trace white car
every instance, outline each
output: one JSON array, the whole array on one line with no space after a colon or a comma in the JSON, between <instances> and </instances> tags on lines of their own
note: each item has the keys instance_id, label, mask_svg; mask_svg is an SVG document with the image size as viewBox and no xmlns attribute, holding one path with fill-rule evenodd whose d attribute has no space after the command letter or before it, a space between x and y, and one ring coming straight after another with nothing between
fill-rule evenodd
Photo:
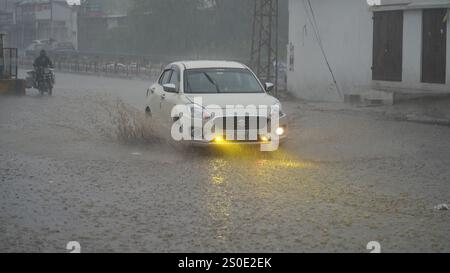
<instances>
[{"instance_id":1,"label":"white car","mask_svg":"<svg viewBox=\"0 0 450 273\"><path fill-rule=\"evenodd\" d=\"M157 82L148 89L145 109L146 113L169 130L175 140L190 141L195 144L263 144L277 140L277 142L284 140L287 132L286 114L282 111L280 101L267 93L273 89L274 85L270 83L262 84L253 72L246 66L238 62L224 61L182 61L169 64L161 74ZM180 139L179 134L185 136ZM275 124L276 128L271 129ZM267 111L262 111L265 107Z\"/></svg>"}]
</instances>

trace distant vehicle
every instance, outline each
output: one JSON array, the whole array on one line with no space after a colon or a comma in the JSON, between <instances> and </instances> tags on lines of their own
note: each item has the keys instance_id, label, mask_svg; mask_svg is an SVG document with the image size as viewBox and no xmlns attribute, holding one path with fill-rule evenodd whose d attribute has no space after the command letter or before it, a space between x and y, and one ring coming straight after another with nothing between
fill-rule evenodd
<instances>
[{"instance_id":1,"label":"distant vehicle","mask_svg":"<svg viewBox=\"0 0 450 273\"><path fill-rule=\"evenodd\" d=\"M128 69L131 70L137 70L138 68L138 64L136 63L131 63L130 65L129 63Z\"/></svg>"},{"instance_id":2,"label":"distant vehicle","mask_svg":"<svg viewBox=\"0 0 450 273\"><path fill-rule=\"evenodd\" d=\"M167 66L160 76L158 82L152 85L147 92L146 113L167 128L171 128L175 122L181 119L184 115L173 116L173 108L180 105L189 109L190 116L200 122L192 124L190 128L183 127L182 131L187 130L188 134L192 137L188 142L195 144L264 144L272 141L274 134L282 141L286 138L287 128L287 115L282 111L280 102L274 97L268 94L275 86L270 83L262 84L253 72L246 66L237 62L221 61L183 61L173 63ZM262 114L258 112L254 114L229 114L225 109L230 105L247 107L252 106L261 106L271 109L278 109L277 112ZM222 127L219 134L208 138L204 136L205 124L212 121L215 125ZM278 128L273 128L270 133L259 133L268 127L276 113L279 118ZM249 131L258 131L258 135L250 137ZM245 137L230 137L230 133L235 136L239 134ZM202 100L201 106L197 103L198 99ZM213 112L207 107L214 106Z\"/></svg>"},{"instance_id":3,"label":"distant vehicle","mask_svg":"<svg viewBox=\"0 0 450 273\"><path fill-rule=\"evenodd\" d=\"M32 44L36 44L49 45L51 44L53 40L47 39L41 39L39 40L34 40L33 39Z\"/></svg>"},{"instance_id":4,"label":"distant vehicle","mask_svg":"<svg viewBox=\"0 0 450 273\"><path fill-rule=\"evenodd\" d=\"M50 40L34 40L25 50L25 55L27 56L34 57L38 56L40 51L42 50L46 50L46 51L50 50L51 46L50 45Z\"/></svg>"},{"instance_id":5,"label":"distant vehicle","mask_svg":"<svg viewBox=\"0 0 450 273\"><path fill-rule=\"evenodd\" d=\"M127 66L125 64L121 63L115 63L115 66L117 70L122 70L122 71L126 70Z\"/></svg>"},{"instance_id":6,"label":"distant vehicle","mask_svg":"<svg viewBox=\"0 0 450 273\"><path fill-rule=\"evenodd\" d=\"M65 52L72 53L76 51L76 50L72 42L58 42L52 47L52 51L57 53L60 52Z\"/></svg>"},{"instance_id":7,"label":"distant vehicle","mask_svg":"<svg viewBox=\"0 0 450 273\"><path fill-rule=\"evenodd\" d=\"M119 63L115 63L115 62L113 63L106 63L105 65L108 71L125 71L127 66L125 64Z\"/></svg>"}]
</instances>

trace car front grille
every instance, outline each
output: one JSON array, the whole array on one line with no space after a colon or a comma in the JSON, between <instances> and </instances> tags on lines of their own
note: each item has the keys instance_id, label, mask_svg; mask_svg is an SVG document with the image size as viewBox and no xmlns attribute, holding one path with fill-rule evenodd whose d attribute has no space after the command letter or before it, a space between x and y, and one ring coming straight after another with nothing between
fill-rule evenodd
<instances>
[{"instance_id":1,"label":"car front grille","mask_svg":"<svg viewBox=\"0 0 450 273\"><path fill-rule=\"evenodd\" d=\"M223 117L215 119L215 128L216 132L221 130L223 134L225 140L252 141L256 141L261 134L270 131L270 121L267 117L255 116L233 116L231 117Z\"/></svg>"}]
</instances>

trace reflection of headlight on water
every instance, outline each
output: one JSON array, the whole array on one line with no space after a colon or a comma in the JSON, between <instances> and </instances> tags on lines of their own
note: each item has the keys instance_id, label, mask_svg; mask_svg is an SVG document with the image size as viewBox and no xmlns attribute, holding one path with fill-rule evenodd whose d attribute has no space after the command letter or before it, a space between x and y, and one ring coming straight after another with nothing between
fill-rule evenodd
<instances>
[{"instance_id":1,"label":"reflection of headlight on water","mask_svg":"<svg viewBox=\"0 0 450 273\"><path fill-rule=\"evenodd\" d=\"M266 169L269 168L278 169L282 168L287 169L313 169L318 168L318 165L312 162L298 160L292 159L291 160L287 159L283 159L279 160L276 159L272 160L260 160L256 162L259 167L262 167Z\"/></svg>"}]
</instances>

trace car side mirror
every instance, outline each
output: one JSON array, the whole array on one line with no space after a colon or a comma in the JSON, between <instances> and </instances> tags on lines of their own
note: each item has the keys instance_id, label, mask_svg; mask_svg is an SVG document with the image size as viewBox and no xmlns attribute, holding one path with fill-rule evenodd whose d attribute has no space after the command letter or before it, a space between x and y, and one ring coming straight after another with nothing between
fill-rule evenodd
<instances>
[{"instance_id":1,"label":"car side mirror","mask_svg":"<svg viewBox=\"0 0 450 273\"><path fill-rule=\"evenodd\" d=\"M274 84L272 83L267 82L266 84L265 82L265 89L268 93L269 92L273 91L274 87Z\"/></svg>"},{"instance_id":2,"label":"car side mirror","mask_svg":"<svg viewBox=\"0 0 450 273\"><path fill-rule=\"evenodd\" d=\"M166 92L174 93L178 93L178 91L176 85L171 83L167 83L169 84L164 84L163 86L163 90Z\"/></svg>"}]
</instances>

